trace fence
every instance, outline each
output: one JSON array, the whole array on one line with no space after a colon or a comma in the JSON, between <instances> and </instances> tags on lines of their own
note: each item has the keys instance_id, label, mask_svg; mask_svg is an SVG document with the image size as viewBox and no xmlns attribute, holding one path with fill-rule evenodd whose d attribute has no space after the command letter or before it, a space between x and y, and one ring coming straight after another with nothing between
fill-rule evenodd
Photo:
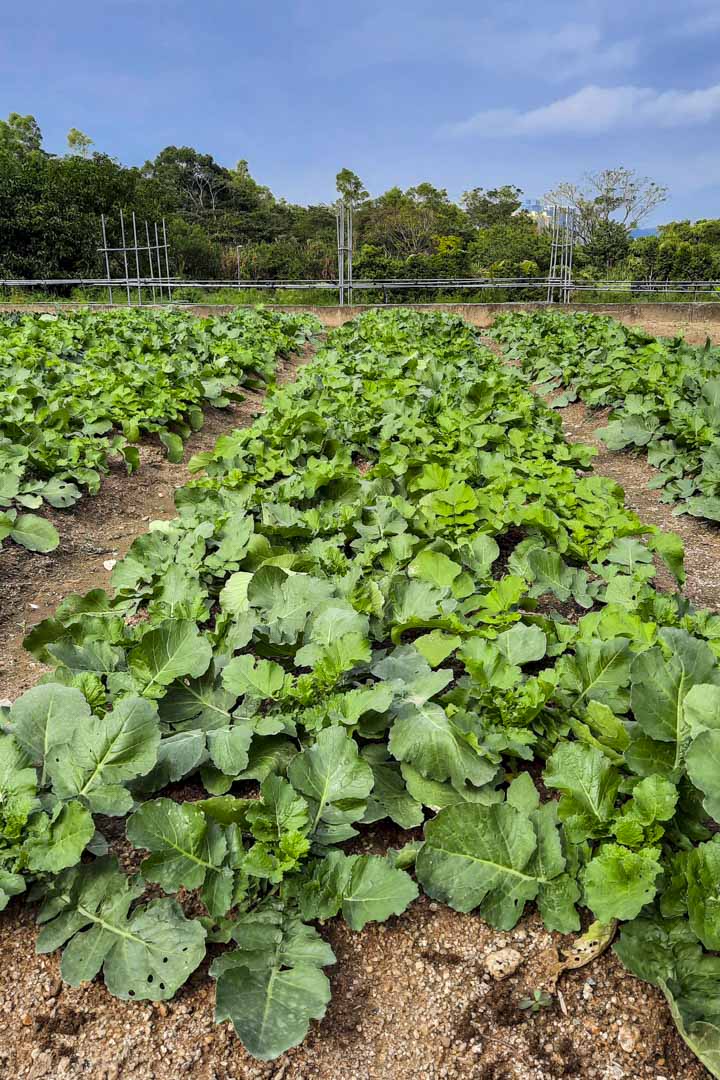
<instances>
[{"instance_id":1,"label":"fence","mask_svg":"<svg viewBox=\"0 0 720 1080\"><path fill-rule=\"evenodd\" d=\"M592 293L629 293L633 296L647 296L680 295L695 300L708 297L720 300L720 281L691 281L571 280L565 277L562 281L549 277L521 278L355 279L351 285L355 292L375 292L382 295L385 303L392 292L421 291L446 291L536 290L542 295L553 285L562 286L561 298L567 302L577 295ZM157 272L143 276L138 265L135 275L128 269L122 276L87 278L0 279L0 289L31 289L102 288L108 290L109 300L113 303L114 289L124 293L128 304L155 301L159 291L160 299L172 300L173 290L182 289L204 290L260 291L272 294L287 291L320 291L337 293L340 304L344 304L347 283L337 279L259 279L186 280ZM157 250L149 241L146 246L139 245L137 252ZM164 246L161 240L157 246L162 252Z\"/></svg>"}]
</instances>

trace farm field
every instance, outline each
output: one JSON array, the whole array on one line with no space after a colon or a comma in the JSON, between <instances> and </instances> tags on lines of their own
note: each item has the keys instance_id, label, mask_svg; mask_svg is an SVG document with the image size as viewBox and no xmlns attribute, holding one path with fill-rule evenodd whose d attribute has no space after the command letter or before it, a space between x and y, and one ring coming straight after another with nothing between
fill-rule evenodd
<instances>
[{"instance_id":1,"label":"farm field","mask_svg":"<svg viewBox=\"0 0 720 1080\"><path fill-rule=\"evenodd\" d=\"M172 463L182 460L184 439L204 425L203 406L221 408L242 400L238 387L260 388L273 375L277 356L302 344L319 325L310 316L274 314L262 311L237 311L225 317L196 318L188 314L140 309L99 313L84 311L37 315L12 314L0 322L0 509L0 539L8 538L31 551L48 552L59 545L58 531L47 518L25 511L47 506L64 509L78 501L84 492L96 494L113 455L123 458L128 474L140 465L138 445L141 436L156 432Z\"/></svg>"},{"instance_id":2,"label":"farm field","mask_svg":"<svg viewBox=\"0 0 720 1080\"><path fill-rule=\"evenodd\" d=\"M673 516L655 492L646 493L644 464L626 455L603 453L600 472L592 472L593 452L573 443L592 430L593 415L571 404L564 431L559 415L457 318L405 311L368 314L334 333L292 384L271 393L253 425L195 446L190 479L175 495L179 518L152 509L160 485L169 501L173 462L162 463L162 484L135 493L132 514L166 519L136 540L112 571L84 573L82 550L71 552L79 586L26 639L37 670L13 668L1 750L0 884L11 898L1 923L0 1009L17 1021L2 1049L8 1071L22 1076L699 1077L707 1075L673 1025L666 997L687 1040L717 1076L720 1045L715 1036L719 963L712 889L718 847L705 825L718 814L715 754L720 619L688 606L683 586L682 540L657 526L674 526L686 540L688 595L697 609L718 607L713 578L715 527ZM39 957L32 957L34 930L31 906L23 906L23 891L45 889ZM29 579L36 561L56 558L5 548ZM145 876L120 904L127 871ZM509 965L507 979L493 979L492 957ZM117 554L125 554L132 516L127 514ZM631 477L630 505L613 480ZM46 596L62 591L62 560ZM133 927L131 951L116 943Z\"/></svg>"},{"instance_id":3,"label":"farm field","mask_svg":"<svg viewBox=\"0 0 720 1080\"><path fill-rule=\"evenodd\" d=\"M579 314L569 317L548 312L541 315L510 315L498 318L492 335L506 347L508 358L518 360L523 371L531 377L540 393L564 389L554 401L556 408L579 399L592 408L610 408L608 424L598 433L609 450L643 448L649 464L657 470L651 485L662 489L662 500L678 504L678 512L712 520L720 520L720 350L707 343L703 347L689 345L681 338L666 340L592 314Z\"/></svg>"}]
</instances>

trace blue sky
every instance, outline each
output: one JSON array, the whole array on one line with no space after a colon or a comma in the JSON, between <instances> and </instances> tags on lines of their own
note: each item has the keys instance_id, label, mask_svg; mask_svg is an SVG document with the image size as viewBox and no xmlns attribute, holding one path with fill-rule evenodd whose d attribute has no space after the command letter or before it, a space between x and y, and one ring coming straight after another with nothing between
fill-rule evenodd
<instances>
[{"instance_id":1,"label":"blue sky","mask_svg":"<svg viewBox=\"0 0 720 1080\"><path fill-rule=\"evenodd\" d=\"M48 150L62 152L71 125L89 133L100 150L137 165L167 144L192 145L228 164L247 157L254 177L293 202L327 201L334 196L334 172L344 166L357 170L372 193L429 179L457 198L466 187L516 183L530 196L539 196L561 180L577 180L587 170L623 164L670 186L671 198L650 221L720 215L720 0L631 0L627 3L510 0L490 7L475 0L369 0L348 5L325 0L231 0L37 0L32 5L4 4L0 37L0 117L12 110L36 115Z\"/></svg>"}]
</instances>

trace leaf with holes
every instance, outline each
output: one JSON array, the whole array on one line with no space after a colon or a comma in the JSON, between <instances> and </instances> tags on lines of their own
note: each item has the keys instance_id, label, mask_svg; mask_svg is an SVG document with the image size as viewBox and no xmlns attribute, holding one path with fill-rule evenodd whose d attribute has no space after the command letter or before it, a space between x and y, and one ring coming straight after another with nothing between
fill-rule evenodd
<instances>
[{"instance_id":1,"label":"leaf with holes","mask_svg":"<svg viewBox=\"0 0 720 1080\"><path fill-rule=\"evenodd\" d=\"M144 698L132 696L119 700L113 709L90 723L76 724L68 741L50 750L46 763L55 794L62 799L80 798L94 812L112 816L127 813L132 804L132 797L125 784L150 772L156 763L160 739L156 704Z\"/></svg>"},{"instance_id":2,"label":"leaf with holes","mask_svg":"<svg viewBox=\"0 0 720 1080\"><path fill-rule=\"evenodd\" d=\"M102 970L108 990L121 999L169 1000L201 961L205 953L205 932L199 921L186 919L177 903L170 899L155 900L130 910L145 889L140 879L128 879L118 868L115 859L107 857L66 871L55 880L37 918L42 925L37 944L38 953L48 953L64 946L60 969L63 979L74 987L91 980Z\"/></svg>"}]
</instances>

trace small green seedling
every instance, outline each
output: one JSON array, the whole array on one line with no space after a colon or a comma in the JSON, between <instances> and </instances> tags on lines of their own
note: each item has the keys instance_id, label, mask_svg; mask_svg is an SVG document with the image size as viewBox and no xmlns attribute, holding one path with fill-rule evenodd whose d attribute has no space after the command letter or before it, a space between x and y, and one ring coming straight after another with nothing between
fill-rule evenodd
<instances>
[{"instance_id":1,"label":"small green seedling","mask_svg":"<svg viewBox=\"0 0 720 1080\"><path fill-rule=\"evenodd\" d=\"M524 997L519 1004L519 1008L528 1011L533 1014L537 1014L541 1009L549 1007L553 1001L552 995L542 990L537 989L533 991L532 996Z\"/></svg>"}]
</instances>

